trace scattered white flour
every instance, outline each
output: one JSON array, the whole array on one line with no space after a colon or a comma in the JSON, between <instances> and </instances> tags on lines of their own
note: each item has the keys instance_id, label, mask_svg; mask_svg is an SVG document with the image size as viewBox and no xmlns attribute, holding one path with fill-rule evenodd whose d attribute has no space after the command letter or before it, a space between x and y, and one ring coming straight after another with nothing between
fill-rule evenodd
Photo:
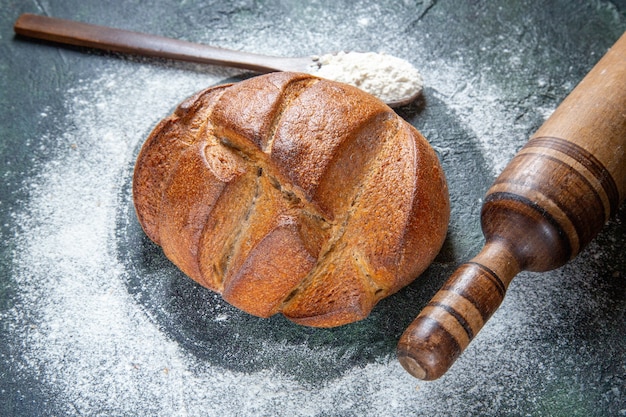
<instances>
[{"instance_id":1,"label":"scattered white flour","mask_svg":"<svg viewBox=\"0 0 626 417\"><path fill-rule=\"evenodd\" d=\"M491 173L494 177L501 173L504 168L529 137L528 126L518 123L511 123L515 116L502 100L508 95L498 86L492 83L486 83L475 73L471 73L462 65L455 62L437 60L433 62L428 62L421 70L427 77L434 96L446 103L446 106L463 125L467 130L472 132L481 148L481 152L490 164ZM546 118L554 109L545 108L543 112ZM445 136L445 132L440 133Z\"/></svg>"},{"instance_id":2,"label":"scattered white flour","mask_svg":"<svg viewBox=\"0 0 626 417\"><path fill-rule=\"evenodd\" d=\"M66 150L39 168L39 173L29 184L30 199L21 212L14 215L21 229L15 253L13 277L19 287L19 301L12 310L0 317L19 345L20 357L12 359L23 375L29 375L45 385L55 410L62 415L140 415L187 416L318 415L325 410L366 410L362 405L336 403L334 399L339 393L359 387L367 392L369 403L385 403L389 397L412 395L416 382L394 362L391 366L374 364L348 372L341 382L311 391L292 378L267 371L245 374L214 367L201 361L169 339L129 293L125 283L127 272L118 259L115 242L117 204L125 170L132 161L133 151L160 119L170 113L177 103L194 92L227 77L144 68L132 63L122 69L118 64L113 72L104 70L100 79L85 82L66 92L67 120L57 120L68 129L58 137L40 137L41 143L54 143L53 148ZM405 392L399 393L394 384L405 379Z\"/></svg>"},{"instance_id":3,"label":"scattered white flour","mask_svg":"<svg viewBox=\"0 0 626 417\"><path fill-rule=\"evenodd\" d=\"M408 62L400 58L382 53L367 52L363 53L357 52L341 52L334 54L327 54L313 58L320 68L312 70L313 74L320 77L353 85L371 94L388 103L399 102L408 97L415 97L423 90L423 79L419 71Z\"/></svg>"},{"instance_id":4,"label":"scattered white flour","mask_svg":"<svg viewBox=\"0 0 626 417\"><path fill-rule=\"evenodd\" d=\"M589 288L569 292L532 274L514 280L503 305L446 376L427 384L407 375L393 356L351 368L336 379L310 384L271 369L245 373L219 367L204 361L179 344L129 291L129 273L116 242L120 195L135 151L158 121L170 113L176 104L191 94L240 72L212 69L207 73L115 60L102 66L99 78L86 80L67 91L58 90L66 106L40 108L39 118L55 128L41 137L24 138L25 143L40 144L39 152L51 152L45 163L35 157L32 176L23 184L26 200L10 214L12 222L10 277L11 307L0 309L0 334L8 336L9 351L0 352L0 374L9 375L0 389L0 403L41 415L80 416L290 416L341 417L485 415L593 415L597 410L576 409L585 394L602 401L624 401L623 379L604 371L592 337L585 343L567 346L575 337L564 334L559 311L573 312L593 302L598 281L588 281ZM443 119L458 122L466 140L480 148L487 169L496 176L527 137L527 126L517 120L505 101L512 96L459 59L419 62L420 71L428 82L427 110L437 100L449 114L418 115L419 122L443 144L460 141L438 125ZM241 27L241 45L253 47L255 39L274 40L275 51L294 50L307 40L308 32L290 43L277 36L273 25L262 38L246 24L228 22L226 34ZM387 23L397 26L398 19L381 2L371 2L375 10L361 10L360 26ZM322 33L331 33L335 40L357 39L344 17L328 14ZM389 51L403 57L420 50L419 41L410 40L403 31L383 41L400 49ZM591 382L613 377L614 388L606 393L586 391L585 371L592 375L597 368L603 370ZM277 343L263 348L274 350L277 360L303 347ZM571 335L580 331L574 324L600 325L591 314L572 322ZM384 85L397 89L398 74L383 72ZM559 282L577 284L574 271L565 269ZM623 351L618 348L606 354L622 366ZM339 354L329 348L309 354L333 358ZM572 308L536 309L538 305L548 305L549 301ZM285 33L295 33L302 22L294 20ZM220 313L214 319L227 326L230 316ZM333 39L319 38L319 47L333 46ZM576 371L562 375L560 361ZM460 167L456 175L474 175ZM371 72L374 63L370 57L365 67ZM374 93L385 90L383 85L373 86ZM515 290L530 284L528 293ZM560 400L566 411L557 412ZM33 410L34 404L46 409ZM358 73L358 66L348 72ZM625 405L619 415L626 415Z\"/></svg>"},{"instance_id":5,"label":"scattered white flour","mask_svg":"<svg viewBox=\"0 0 626 417\"><path fill-rule=\"evenodd\" d=\"M30 375L46 386L55 409L65 415L88 415L104 413L108 415L220 416L277 415L312 416L341 414L366 416L391 415L437 415L444 388L455 390L477 375L471 369L476 365L457 362L456 372L430 384L422 384L406 373L394 358L351 369L341 377L313 389L289 376L269 371L242 373L215 367L202 361L171 340L128 292L125 267L119 260L115 240L117 206L125 171L132 162L134 151L160 119L170 113L179 101L205 87L228 77L228 73L208 75L155 67L145 67L131 62L124 66L117 62L111 71L104 68L100 78L83 82L65 93L67 108L54 117L52 109L42 109L41 118L59 117L58 126L64 126L62 135L32 138L61 152L39 168L39 174L28 183L30 197L23 210L14 215L21 231L15 252L13 277L20 290L18 304L2 317L19 346L20 357L12 359L23 375ZM447 98L452 106L471 99L461 92ZM507 120L495 111L493 125Z\"/></svg>"}]
</instances>

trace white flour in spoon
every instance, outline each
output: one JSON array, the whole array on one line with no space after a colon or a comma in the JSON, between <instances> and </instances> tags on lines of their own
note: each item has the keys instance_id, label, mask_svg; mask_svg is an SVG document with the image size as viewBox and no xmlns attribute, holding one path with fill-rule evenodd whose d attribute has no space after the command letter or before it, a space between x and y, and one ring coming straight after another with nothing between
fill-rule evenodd
<instances>
[{"instance_id":1,"label":"white flour in spoon","mask_svg":"<svg viewBox=\"0 0 626 417\"><path fill-rule=\"evenodd\" d=\"M228 77L228 73L209 75L157 67L145 67L132 62L123 64L116 61L114 71L104 68L100 78L83 82L65 93L66 107L55 122L65 128L58 138L51 133L42 138L30 138L61 152L38 168L38 174L25 185L31 198L14 218L19 230L12 275L20 292L16 306L0 317L17 345L19 354L10 359L22 374L38 380L48 393L55 410L65 415L164 415L165 416L336 415L409 415L419 410L420 415L438 415L439 404L444 400L451 410L464 410L464 399L441 398L450 389L472 383L474 364L457 363L454 375L414 389L420 383L406 373L394 358L354 368L340 378L314 388L270 370L246 374L218 368L201 361L168 337L133 298L125 284L125 266L119 262L115 240L118 194L121 192L123 172L132 161L134 151L156 123L172 111L178 101L211 84ZM477 124L474 108L480 108L481 127L489 130L492 138L507 137L507 143L486 143L493 153L501 153L514 145L508 144L506 118L493 102L467 93L470 89L448 94L445 88L463 76L450 70L444 73L439 70L444 63L433 63L429 75L451 109L458 109L460 121L474 127ZM492 330L497 333L498 320L482 331L487 338ZM43 109L40 117L56 117L51 109Z\"/></svg>"},{"instance_id":2,"label":"white flour in spoon","mask_svg":"<svg viewBox=\"0 0 626 417\"><path fill-rule=\"evenodd\" d=\"M355 86L373 95L386 102L394 102L419 94L423 88L423 80L419 71L412 65L403 59L382 53L367 52L363 53L355 52L340 52L336 54L327 54L314 58L320 68L310 71L316 76L341 82Z\"/></svg>"}]
</instances>

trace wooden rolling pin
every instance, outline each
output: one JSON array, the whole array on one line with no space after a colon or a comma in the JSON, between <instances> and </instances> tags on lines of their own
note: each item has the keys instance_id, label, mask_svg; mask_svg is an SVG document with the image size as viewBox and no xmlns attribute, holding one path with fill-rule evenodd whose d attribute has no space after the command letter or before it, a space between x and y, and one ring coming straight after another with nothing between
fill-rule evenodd
<instances>
[{"instance_id":1,"label":"wooden rolling pin","mask_svg":"<svg viewBox=\"0 0 626 417\"><path fill-rule=\"evenodd\" d=\"M446 372L502 302L509 283L521 270L541 272L558 268L576 256L596 235L611 216L615 214L626 193L626 34L624 34L562 103L553 114L511 161L487 192L481 214L481 224L486 243L478 255L458 268L403 334L398 345L398 357L403 367L418 379L431 380L438 378Z\"/></svg>"}]
</instances>

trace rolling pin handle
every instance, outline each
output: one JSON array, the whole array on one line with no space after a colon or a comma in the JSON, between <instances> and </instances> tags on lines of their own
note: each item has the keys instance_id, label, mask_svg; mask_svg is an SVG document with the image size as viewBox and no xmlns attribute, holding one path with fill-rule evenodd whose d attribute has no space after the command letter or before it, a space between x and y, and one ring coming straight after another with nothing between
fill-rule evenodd
<instances>
[{"instance_id":1,"label":"rolling pin handle","mask_svg":"<svg viewBox=\"0 0 626 417\"><path fill-rule=\"evenodd\" d=\"M461 265L406 330L399 341L397 355L402 366L415 377L424 380L434 380L443 375L465 349L503 301L506 291L511 280L520 270L519 263L503 242L497 240L487 244L481 252L470 261Z\"/></svg>"}]
</instances>

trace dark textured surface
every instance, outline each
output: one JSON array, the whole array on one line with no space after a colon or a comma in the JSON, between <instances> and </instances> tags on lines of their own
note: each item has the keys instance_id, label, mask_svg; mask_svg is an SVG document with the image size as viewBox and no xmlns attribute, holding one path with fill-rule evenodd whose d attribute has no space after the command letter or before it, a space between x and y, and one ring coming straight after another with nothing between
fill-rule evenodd
<instances>
[{"instance_id":1,"label":"dark textured surface","mask_svg":"<svg viewBox=\"0 0 626 417\"><path fill-rule=\"evenodd\" d=\"M481 2L427 1L214 1L126 1L115 5L93 1L2 1L0 14L0 415L313 415L317 416L388 415L498 415L593 416L626 415L626 245L624 207L580 257L559 270L543 274L523 273L513 281L501 309L445 377L430 384L409 377L395 361L395 346L400 334L458 264L474 255L482 245L478 216L482 197L500 169L626 28L626 4L622 1ZM298 327L281 318L257 319L234 309L181 275L145 237L137 224L129 197L132 160L149 129L195 89L248 75L237 72L65 47L13 37L12 24L21 12L32 12L274 55L305 55L337 50L382 51L407 59L424 72L426 88L422 100L397 111L431 141L441 158L450 185L452 212L449 236L439 257L426 273L406 289L378 305L368 320L328 331ZM63 245L74 248L71 231L80 234L82 214L100 206L80 206L71 214L60 204L43 205L48 191L71 190L94 196L89 184L74 184L68 166L113 169L109 180L93 186L105 185L101 205L111 205L95 236L103 237L95 266L88 255L65 254ZM85 334L81 309L71 308L70 297L90 299L91 294L61 294L65 280L108 280L120 283L108 291L110 302L158 335L135 341L130 330L116 330L119 322L102 317ZM37 247L61 220L76 215L76 226L40 253ZM89 150L101 141L117 139L125 144L116 157L96 159ZM162 335L168 372L151 372L150 362L160 351L144 347ZM155 84L170 76L185 89L174 93ZM159 114L144 115L138 126L124 130L142 106ZM116 113L98 105L127 102L131 111ZM108 331L113 336L98 349L88 342ZM136 94L120 97L120 85L131 91L137 83ZM140 347L144 358L129 357L128 351ZM121 138L98 137L99 131L120 134ZM153 87L154 94L138 94Z\"/></svg>"}]
</instances>

